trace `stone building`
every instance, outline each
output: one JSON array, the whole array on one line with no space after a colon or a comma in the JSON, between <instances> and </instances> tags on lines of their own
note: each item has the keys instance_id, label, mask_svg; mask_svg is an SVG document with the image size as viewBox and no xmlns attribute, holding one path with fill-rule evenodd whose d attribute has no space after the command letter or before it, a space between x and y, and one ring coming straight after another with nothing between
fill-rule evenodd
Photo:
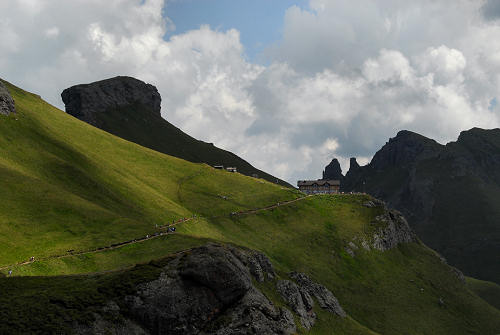
<instances>
[{"instance_id":1,"label":"stone building","mask_svg":"<svg viewBox=\"0 0 500 335\"><path fill-rule=\"evenodd\" d=\"M330 194L339 193L340 184L340 180L305 180L301 181L298 181L297 186L298 184L299 190L307 194Z\"/></svg>"}]
</instances>

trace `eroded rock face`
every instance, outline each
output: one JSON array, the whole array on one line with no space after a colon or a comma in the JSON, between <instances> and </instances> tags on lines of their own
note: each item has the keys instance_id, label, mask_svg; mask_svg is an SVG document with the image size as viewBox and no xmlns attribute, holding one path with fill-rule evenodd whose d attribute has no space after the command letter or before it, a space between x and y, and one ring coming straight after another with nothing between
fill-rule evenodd
<instances>
[{"instance_id":1,"label":"eroded rock face","mask_svg":"<svg viewBox=\"0 0 500 335\"><path fill-rule=\"evenodd\" d=\"M111 330L113 334L127 334L126 327L132 325L135 334L215 334L219 335L240 334L292 334L296 332L293 315L288 309L276 307L252 284L252 280L265 280L274 276L274 271L267 257L258 252L213 244L193 249L170 260L156 280L139 285L135 294L127 296L117 303L111 302L107 304L114 307L115 318L121 321L116 324L105 322L99 316L91 327L78 327L78 334L97 333L105 326Z\"/></svg>"},{"instance_id":2,"label":"eroded rock face","mask_svg":"<svg viewBox=\"0 0 500 335\"><path fill-rule=\"evenodd\" d=\"M305 329L311 329L315 323L317 317L313 310L314 304L314 297L321 308L326 310L341 317L347 317L345 312L332 292L322 285L311 280L306 274L297 272L292 272L288 275L294 280L281 280L277 282L277 290L281 296L299 317L302 325Z\"/></svg>"},{"instance_id":3,"label":"eroded rock face","mask_svg":"<svg viewBox=\"0 0 500 335\"><path fill-rule=\"evenodd\" d=\"M309 329L314 325L316 319L316 315L313 311L314 302L308 292L303 289L293 282L288 280L280 280L277 284L277 289L280 294L290 307L299 315L301 323L304 328Z\"/></svg>"},{"instance_id":4,"label":"eroded rock face","mask_svg":"<svg viewBox=\"0 0 500 335\"><path fill-rule=\"evenodd\" d=\"M0 81L0 114L4 115L8 115L12 113L15 113L15 106L14 101L12 97L6 87L3 83L4 82Z\"/></svg>"},{"instance_id":5,"label":"eroded rock face","mask_svg":"<svg viewBox=\"0 0 500 335\"><path fill-rule=\"evenodd\" d=\"M66 112L78 118L79 119L95 126L99 126L98 122L97 113L103 113L110 108L117 108L137 104L145 107L153 113L160 115L161 103L161 97L155 86L143 82L137 79L129 77L121 76L104 80L88 84L77 85L64 90L61 95L62 99L66 106Z\"/></svg>"},{"instance_id":6,"label":"eroded rock face","mask_svg":"<svg viewBox=\"0 0 500 335\"><path fill-rule=\"evenodd\" d=\"M382 223L382 227L378 228L373 237L372 248L382 251L391 249L402 243L407 243L417 241L416 236L401 213L394 210L386 210L386 212L376 218L375 224Z\"/></svg>"},{"instance_id":7,"label":"eroded rock face","mask_svg":"<svg viewBox=\"0 0 500 335\"><path fill-rule=\"evenodd\" d=\"M346 313L340 305L338 301L331 291L324 286L318 283L312 281L306 274L297 272L291 272L290 276L297 284L311 296L316 298L320 307L329 311L341 317L346 317Z\"/></svg>"}]
</instances>

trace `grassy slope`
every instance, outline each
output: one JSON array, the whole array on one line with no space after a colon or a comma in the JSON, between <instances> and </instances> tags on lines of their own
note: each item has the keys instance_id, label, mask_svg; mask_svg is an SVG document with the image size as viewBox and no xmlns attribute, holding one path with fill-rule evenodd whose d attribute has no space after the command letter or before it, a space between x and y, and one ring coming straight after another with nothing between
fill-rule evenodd
<instances>
[{"instance_id":1,"label":"grassy slope","mask_svg":"<svg viewBox=\"0 0 500 335\"><path fill-rule=\"evenodd\" d=\"M254 167L243 159L228 151L216 147L212 144L197 140L171 124L160 116L152 113L140 105L134 107L120 108L96 115L101 129L125 139L151 149L196 163L204 162L212 166L219 165L237 167L239 172L248 176L255 174L262 178L271 182L276 182L284 186L291 187L290 184Z\"/></svg>"},{"instance_id":2,"label":"grassy slope","mask_svg":"<svg viewBox=\"0 0 500 335\"><path fill-rule=\"evenodd\" d=\"M151 231L155 224L162 224L193 214L189 207L193 201L189 195L180 198L179 193L185 183L195 177L198 188L206 190L203 194L196 194L196 200L205 205L211 214L224 213L230 210L258 207L283 199L291 199L299 195L292 189L283 190L278 186L262 181L256 182L253 178L216 170L202 164L191 164L179 159L161 154L120 139L81 122L52 107L33 95L9 85L16 103L17 115L0 119L0 225L0 266L28 258L32 255L40 257L72 249L76 250L100 246L141 236ZM224 201L217 195L227 195L229 199Z\"/></svg>"},{"instance_id":3,"label":"grassy slope","mask_svg":"<svg viewBox=\"0 0 500 335\"><path fill-rule=\"evenodd\" d=\"M51 275L102 271L127 267L213 240L238 244L263 251L268 255L283 278L291 270L304 271L333 291L350 316L344 320L318 310L319 321L310 333L321 334L333 330L340 334L492 334L500 330L500 313L461 285L446 265L442 264L432 251L417 242L384 253L360 251L354 259L344 252L344 246L356 236L369 236L374 228L369 223L381 210L361 206L363 199L358 196L314 197L272 210L244 216L231 217L226 214L240 209L261 207L275 202L299 197L295 191L237 174L231 174L164 155L122 140L85 124L44 103L35 96L10 86L19 112L16 116L0 117L0 166L3 176L0 180L0 263L4 265L26 259L30 256L42 257L64 252L69 249L83 250L141 236L154 230L154 224L197 213L205 216L178 226L178 234L104 252L42 261L13 269L16 275ZM39 327L58 327L71 311L76 314L90 306L104 302L116 290L126 293L130 288L123 276L135 282L147 280L159 270L153 265L142 265L146 271L128 270L122 273L92 276L64 277L5 278L0 281L4 294L0 296L1 316L15 327L30 327L30 315L45 314L51 317L40 320ZM284 303L268 288L265 292L278 304ZM444 299L445 307L438 306L439 297Z\"/></svg>"},{"instance_id":4,"label":"grassy slope","mask_svg":"<svg viewBox=\"0 0 500 335\"><path fill-rule=\"evenodd\" d=\"M492 282L484 281L468 277L467 278L467 285L469 289L489 303L493 306L500 310L500 285Z\"/></svg>"}]
</instances>

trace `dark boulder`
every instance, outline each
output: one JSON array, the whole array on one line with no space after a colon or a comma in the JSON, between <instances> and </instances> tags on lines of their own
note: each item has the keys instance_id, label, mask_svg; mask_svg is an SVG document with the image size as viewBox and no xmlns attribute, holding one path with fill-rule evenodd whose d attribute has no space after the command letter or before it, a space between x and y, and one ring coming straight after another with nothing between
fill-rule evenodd
<instances>
[{"instance_id":1,"label":"dark boulder","mask_svg":"<svg viewBox=\"0 0 500 335\"><path fill-rule=\"evenodd\" d=\"M99 126L99 118L96 114L103 113L110 109L114 109L131 105L140 106L154 114L160 116L161 102L161 97L156 87L152 85L131 77L120 76L113 78L104 80L88 84L77 85L64 90L61 95L62 99L66 106L66 112L71 115L94 126Z\"/></svg>"},{"instance_id":2,"label":"dark boulder","mask_svg":"<svg viewBox=\"0 0 500 335\"><path fill-rule=\"evenodd\" d=\"M12 113L15 113L15 104L13 99L8 90L1 80L0 81L0 114L3 115L8 115Z\"/></svg>"},{"instance_id":3,"label":"dark boulder","mask_svg":"<svg viewBox=\"0 0 500 335\"><path fill-rule=\"evenodd\" d=\"M75 329L78 334L103 333L110 332L114 334L216 334L220 335L239 334L292 334L297 332L293 315L288 309L274 306L261 291L254 286L252 281L275 276L269 259L259 252L215 244L207 244L172 257L163 268L161 273L157 279L138 285L134 294L108 302L107 306L113 306L110 319L110 307L95 315L95 322L90 325L76 325ZM260 270L254 271L257 263ZM258 274L253 277L252 273Z\"/></svg>"}]
</instances>

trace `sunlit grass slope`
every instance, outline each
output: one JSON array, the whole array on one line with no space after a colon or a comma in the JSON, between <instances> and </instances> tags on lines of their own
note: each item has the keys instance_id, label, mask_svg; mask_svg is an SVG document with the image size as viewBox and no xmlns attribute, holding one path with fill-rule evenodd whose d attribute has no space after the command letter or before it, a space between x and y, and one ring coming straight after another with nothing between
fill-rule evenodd
<instances>
[{"instance_id":1,"label":"sunlit grass slope","mask_svg":"<svg viewBox=\"0 0 500 335\"><path fill-rule=\"evenodd\" d=\"M262 206L278 201L297 197L298 193L261 180L217 170L202 164L194 164L156 152L123 140L86 124L47 104L37 96L7 84L16 103L17 115L0 116L0 233L0 266L28 259L31 255L39 258L72 250L88 249L134 238L153 231L156 224L160 225L195 214L215 215L237 210Z\"/></svg>"},{"instance_id":2,"label":"sunlit grass slope","mask_svg":"<svg viewBox=\"0 0 500 335\"><path fill-rule=\"evenodd\" d=\"M365 195L314 196L272 209L244 215L230 215L231 212L262 207L300 197L298 192L238 174L232 174L167 156L122 140L83 123L48 105L35 96L9 85L19 114L0 118L0 266L26 260L33 255L42 260L27 265L10 267L14 275L27 277L0 278L0 319L9 321L0 324L0 331L14 329L55 331L67 327L66 318L71 317L79 320L93 317L88 313L100 308L110 297L127 294L137 284L158 276L163 256L212 241L234 244L262 251L270 258L280 278L287 278L290 271L304 272L333 291L348 314L345 320L317 308L318 321L309 334L495 334L500 332L500 312L470 291L435 253L420 243L405 244L386 252L358 249L354 258L344 250L348 242L373 235L375 227L370 223L384 209L364 207ZM101 252L57 258L43 258L73 250L86 250L135 238L155 231L155 225L194 215L198 217L177 226L177 233ZM274 282L256 284L276 305L284 305L283 300L276 293ZM89 275L63 276L59 275L109 271L122 268L117 272ZM48 274L52 277L30 277Z\"/></svg>"}]
</instances>

